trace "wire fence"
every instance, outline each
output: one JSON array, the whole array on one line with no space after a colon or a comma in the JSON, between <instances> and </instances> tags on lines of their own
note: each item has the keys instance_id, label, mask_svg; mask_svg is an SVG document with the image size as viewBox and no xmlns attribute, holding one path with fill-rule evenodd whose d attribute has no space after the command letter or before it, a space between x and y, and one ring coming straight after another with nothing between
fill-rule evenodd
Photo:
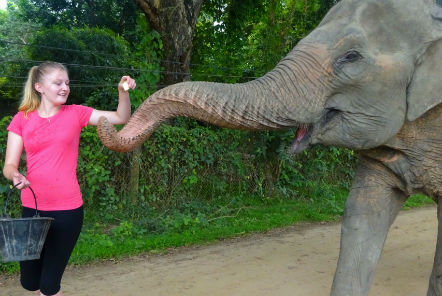
<instances>
[{"instance_id":1,"label":"wire fence","mask_svg":"<svg viewBox=\"0 0 442 296\"><path fill-rule=\"evenodd\" d=\"M23 46L34 47L45 49L57 50L67 52L74 52L82 54L88 54L108 57L123 58L123 56L121 55L97 51L85 50L74 49L49 46L38 44L34 44L12 41L5 39L0 38L0 46L2 42L3 43L7 44ZM232 70L241 71L246 71L242 68L234 67L229 67L221 66L213 64L207 64L189 63L190 67L196 67L211 68L219 70L234 71ZM149 62L156 63L185 65L185 63L178 61L165 60L161 59L156 60L154 59L150 59Z\"/></svg>"},{"instance_id":2,"label":"wire fence","mask_svg":"<svg viewBox=\"0 0 442 296\"><path fill-rule=\"evenodd\" d=\"M174 75L180 77L188 77L192 80L200 80L229 79L240 80L243 82L254 80L261 76L255 76L247 75L252 70L236 67L229 67L212 64L207 64L189 63L190 70L195 69L194 71L186 72L162 70L160 64L166 64L185 65L185 63L178 61L164 60L146 59L147 62L158 65L158 69L150 69L134 67L124 67L112 65L105 65L78 63L62 62L67 68L79 68L86 69L90 71L108 71L119 72L123 75L129 74L135 77L143 73L149 73L155 75ZM26 47L33 47L45 50L51 50L60 51L68 53L75 53L83 55L92 55L107 58L124 59L123 55L99 51L49 46L43 44L27 43L20 41L14 41L0 37L0 49L8 45ZM74 89L109 88L115 87L116 83L89 81L91 80L71 80L70 87ZM5 78L9 81L0 85L4 89L19 89L24 87L27 77L18 75L4 75L0 74L0 77ZM45 61L22 58L5 58L0 56L0 65L19 65L28 64L27 68L40 64ZM148 89L153 91L168 86L163 84L157 84L153 85L143 85ZM210 73L215 71L219 73Z\"/></svg>"},{"instance_id":3,"label":"wire fence","mask_svg":"<svg viewBox=\"0 0 442 296\"><path fill-rule=\"evenodd\" d=\"M122 67L108 66L103 66L83 64L63 63L66 67L77 67L88 68L98 70L110 70L119 71L122 73L134 73L136 74L142 72L149 72L153 74L166 74L189 77L197 77L201 79L209 80L215 78L230 78L240 79L248 81L260 78L256 76L228 75L224 74L215 74L192 72L194 73L186 72L177 72L160 70L138 69ZM70 88L85 88L108 87L114 87L116 84L102 83L92 83L86 80L71 80ZM14 80L14 82L3 85L3 87L18 88L23 87L27 77L23 76L12 76L6 75L2 77ZM16 63L14 64L27 63L37 65L44 61L41 61L20 59L14 60L0 60L0 64L9 63ZM164 85L156 84L151 86L152 88L157 87L164 87L168 85Z\"/></svg>"}]
</instances>

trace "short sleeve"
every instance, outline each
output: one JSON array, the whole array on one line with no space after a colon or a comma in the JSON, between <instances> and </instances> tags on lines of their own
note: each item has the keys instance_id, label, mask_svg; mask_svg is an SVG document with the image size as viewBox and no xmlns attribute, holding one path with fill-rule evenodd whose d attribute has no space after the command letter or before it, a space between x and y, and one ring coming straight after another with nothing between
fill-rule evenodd
<instances>
[{"instance_id":1,"label":"short sleeve","mask_svg":"<svg viewBox=\"0 0 442 296\"><path fill-rule=\"evenodd\" d=\"M22 112L18 112L13 118L11 122L7 128L7 132L8 131L12 132L20 136L22 136L23 127L24 113Z\"/></svg>"},{"instance_id":2,"label":"short sleeve","mask_svg":"<svg viewBox=\"0 0 442 296\"><path fill-rule=\"evenodd\" d=\"M84 127L88 125L91 115L93 111L93 108L87 106L79 105L73 105L75 108L76 112L78 116L81 127Z\"/></svg>"}]
</instances>

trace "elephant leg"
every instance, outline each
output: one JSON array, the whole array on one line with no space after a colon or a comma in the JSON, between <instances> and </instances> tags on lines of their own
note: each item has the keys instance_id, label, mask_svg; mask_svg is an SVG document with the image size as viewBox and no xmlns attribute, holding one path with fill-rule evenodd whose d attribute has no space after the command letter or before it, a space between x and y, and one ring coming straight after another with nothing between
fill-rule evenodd
<instances>
[{"instance_id":1,"label":"elephant leg","mask_svg":"<svg viewBox=\"0 0 442 296\"><path fill-rule=\"evenodd\" d=\"M442 296L442 200L439 198L438 204L438 208L437 212L438 218L438 234L436 248L432 273L430 279L429 287L428 291L427 296Z\"/></svg>"},{"instance_id":2,"label":"elephant leg","mask_svg":"<svg viewBox=\"0 0 442 296\"><path fill-rule=\"evenodd\" d=\"M366 161L366 163L361 162L358 168L353 185L346 203L344 218L342 223L340 253L331 293L332 296L359 296L368 295L373 279L375 269L381 255L388 231L406 199L405 194L396 188L397 180L392 174L381 165L371 164Z\"/></svg>"}]
</instances>

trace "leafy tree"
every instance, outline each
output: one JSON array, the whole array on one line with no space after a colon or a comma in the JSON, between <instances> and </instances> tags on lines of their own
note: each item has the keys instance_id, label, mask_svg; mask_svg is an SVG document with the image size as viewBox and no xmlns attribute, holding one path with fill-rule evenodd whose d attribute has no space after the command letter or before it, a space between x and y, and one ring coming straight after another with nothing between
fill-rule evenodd
<instances>
[{"instance_id":1,"label":"leafy tree","mask_svg":"<svg viewBox=\"0 0 442 296\"><path fill-rule=\"evenodd\" d=\"M213 80L229 82L246 81L254 77L259 76L273 68L280 59L301 39L317 25L324 15L337 0L274 0L252 1L228 0L206 0L203 5L195 36L193 62L196 66L193 71L193 77L199 80L208 75L212 75ZM215 65L215 67L207 67L206 64Z\"/></svg>"},{"instance_id":2,"label":"leafy tree","mask_svg":"<svg viewBox=\"0 0 442 296\"><path fill-rule=\"evenodd\" d=\"M117 96L114 89L120 78L124 72L118 68L128 67L125 61L128 60L129 54L128 45L126 41L108 29L102 29L85 27L80 29L74 28L69 30L60 26L56 26L51 28L41 30L35 33L31 44L37 45L26 47L27 56L34 61L41 61L50 60L58 62L65 63L70 73L71 87L73 90L70 95L69 101L76 104L83 103L85 99L93 95L100 97L100 101L95 102L94 107L111 106ZM110 93L107 89L111 89Z\"/></svg>"},{"instance_id":3,"label":"leafy tree","mask_svg":"<svg viewBox=\"0 0 442 296\"><path fill-rule=\"evenodd\" d=\"M157 89L156 86L160 80L160 62L162 58L162 52L163 46L162 41L158 32L151 30L147 21L143 14L139 14L136 29L136 35L139 36L137 42L133 44L134 51L131 54L134 61L133 66L140 70L137 76L137 87L132 92L131 101L134 107L138 107L145 99Z\"/></svg>"},{"instance_id":4,"label":"leafy tree","mask_svg":"<svg viewBox=\"0 0 442 296\"><path fill-rule=\"evenodd\" d=\"M260 60L254 60L255 67L262 67L262 70L267 71L273 68L279 61L283 57L303 38L316 27L325 14L336 1L324 0L314 0L310 1L300 0L268 0L268 4L265 16L263 17L261 21L256 27L249 39L252 56L261 56Z\"/></svg>"},{"instance_id":5,"label":"leafy tree","mask_svg":"<svg viewBox=\"0 0 442 296\"><path fill-rule=\"evenodd\" d=\"M195 50L193 55L192 62L195 65L192 74L194 80L212 80L222 82L235 82L242 81L240 76L246 76L245 80L248 80L247 76L252 76L255 74L247 64L252 57L248 56L248 37L253 31L255 26L265 14L266 6L266 1L262 1L218 0L206 0L203 4L201 14L198 21L195 35L194 46Z\"/></svg>"},{"instance_id":6,"label":"leafy tree","mask_svg":"<svg viewBox=\"0 0 442 296\"><path fill-rule=\"evenodd\" d=\"M23 78L26 77L28 64L27 59L23 45L29 42L32 38L34 32L38 30L40 26L31 22L18 20L14 13L14 7L10 7L7 11L0 11L0 107L0 117L12 113L18 108L18 100L21 94L22 84Z\"/></svg>"},{"instance_id":7,"label":"leafy tree","mask_svg":"<svg viewBox=\"0 0 442 296\"><path fill-rule=\"evenodd\" d=\"M193 45L193 39L195 27L203 0L190 0L186 1L178 0L134 0L144 13L150 24L150 26L160 34L164 50L164 58L162 64L164 71L160 83L163 85L168 85L190 79L190 63Z\"/></svg>"},{"instance_id":8,"label":"leafy tree","mask_svg":"<svg viewBox=\"0 0 442 296\"><path fill-rule=\"evenodd\" d=\"M133 0L124 0L120 1L114 0L102 0L98 1L84 0L68 1L70 0L11 0L18 8L18 18L24 20L29 20L47 27L54 25L60 25L67 28L81 27L86 26L92 27L107 28L121 35L126 39L130 41L135 41L136 37L134 34L137 22L137 18L138 12Z\"/></svg>"}]
</instances>

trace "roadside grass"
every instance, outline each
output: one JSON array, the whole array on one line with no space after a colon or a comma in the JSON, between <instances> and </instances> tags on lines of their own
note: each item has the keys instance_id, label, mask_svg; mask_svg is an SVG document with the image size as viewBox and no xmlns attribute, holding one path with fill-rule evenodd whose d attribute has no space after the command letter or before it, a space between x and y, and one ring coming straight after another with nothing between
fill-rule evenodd
<instances>
[{"instance_id":1,"label":"roadside grass","mask_svg":"<svg viewBox=\"0 0 442 296\"><path fill-rule=\"evenodd\" d=\"M433 205L436 203L429 197L421 194L417 194L410 197L405 203L403 207L404 210L408 210L414 208L416 208L426 206Z\"/></svg>"},{"instance_id":2,"label":"roadside grass","mask_svg":"<svg viewBox=\"0 0 442 296\"><path fill-rule=\"evenodd\" d=\"M201 203L196 206L188 206L191 210L169 213L158 213L154 211L148 212L148 219L139 219L135 221L123 220L118 224L112 224L93 222L91 218L86 218L84 227L69 264L82 264L107 259L120 259L127 256L148 252L155 253L166 252L167 249L198 244L206 244L219 240L257 232L261 232L302 222L325 222L338 221L342 216L345 202L348 192L346 188L327 186L317 198L298 198L294 199L280 198L266 198L254 196L236 197L228 199L222 197L214 206ZM414 195L404 205L405 210L418 207L426 206L434 202L424 195ZM12 274L18 272L19 268L18 263L0 263L0 273Z\"/></svg>"}]
</instances>

